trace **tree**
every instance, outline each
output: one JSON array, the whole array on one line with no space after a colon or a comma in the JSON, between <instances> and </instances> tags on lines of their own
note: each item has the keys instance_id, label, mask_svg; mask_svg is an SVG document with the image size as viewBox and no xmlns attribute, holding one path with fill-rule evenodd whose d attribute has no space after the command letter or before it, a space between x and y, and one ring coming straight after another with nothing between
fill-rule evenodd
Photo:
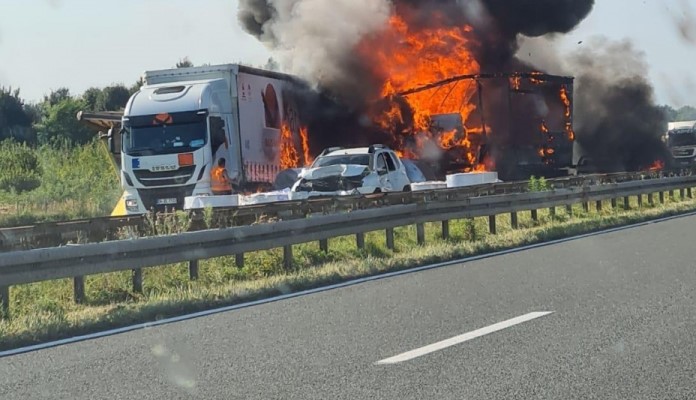
<instances>
[{"instance_id":1,"label":"tree","mask_svg":"<svg viewBox=\"0 0 696 400\"><path fill-rule=\"evenodd\" d=\"M98 111L97 108L98 99L102 94L102 89L95 87L91 87L84 92L82 96L83 102L84 100L86 110L93 111Z\"/></svg>"},{"instance_id":2,"label":"tree","mask_svg":"<svg viewBox=\"0 0 696 400\"><path fill-rule=\"evenodd\" d=\"M696 108L692 106L684 106L678 109L676 109L668 105L658 106L666 117L667 121L673 122L682 121L687 121L696 120Z\"/></svg>"},{"instance_id":3,"label":"tree","mask_svg":"<svg viewBox=\"0 0 696 400\"><path fill-rule=\"evenodd\" d=\"M141 76L129 89L129 93L131 96L140 90L140 89L145 83L144 79Z\"/></svg>"},{"instance_id":4,"label":"tree","mask_svg":"<svg viewBox=\"0 0 696 400\"><path fill-rule=\"evenodd\" d=\"M45 105L52 106L57 104L64 100L72 97L68 88L61 88L52 91L49 95L45 96L43 102Z\"/></svg>"},{"instance_id":5,"label":"tree","mask_svg":"<svg viewBox=\"0 0 696 400\"><path fill-rule=\"evenodd\" d=\"M33 120L33 115L28 112L28 108L20 97L18 89L0 87L0 140L11 138L24 142L33 142L35 138L31 127Z\"/></svg>"},{"instance_id":6,"label":"tree","mask_svg":"<svg viewBox=\"0 0 696 400\"><path fill-rule=\"evenodd\" d=\"M38 138L40 143L52 144L58 142L67 142L71 144L84 144L91 140L95 135L91 130L79 122L76 117L77 113L86 107L84 100L68 97L53 105L48 104L44 104L44 116L42 122L36 125L36 129L38 133Z\"/></svg>"},{"instance_id":7,"label":"tree","mask_svg":"<svg viewBox=\"0 0 696 400\"><path fill-rule=\"evenodd\" d=\"M103 89L98 97L97 97L95 110L100 111L118 111L124 109L130 97L129 89L122 85L112 85L114 86L109 86Z\"/></svg>"},{"instance_id":8,"label":"tree","mask_svg":"<svg viewBox=\"0 0 696 400\"><path fill-rule=\"evenodd\" d=\"M696 108L695 108L691 106L682 106L676 113L676 121L687 121L696 120Z\"/></svg>"},{"instance_id":9,"label":"tree","mask_svg":"<svg viewBox=\"0 0 696 400\"><path fill-rule=\"evenodd\" d=\"M176 68L185 68L194 67L194 64L192 63L188 57L183 57L185 58L179 60L176 64Z\"/></svg>"}]
</instances>

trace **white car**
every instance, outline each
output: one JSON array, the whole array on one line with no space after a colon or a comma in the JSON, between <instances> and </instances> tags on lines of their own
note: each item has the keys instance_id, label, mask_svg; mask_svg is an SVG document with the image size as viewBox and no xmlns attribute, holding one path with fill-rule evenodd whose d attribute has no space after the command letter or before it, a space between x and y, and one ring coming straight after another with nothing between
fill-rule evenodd
<instances>
[{"instance_id":1,"label":"white car","mask_svg":"<svg viewBox=\"0 0 696 400\"><path fill-rule=\"evenodd\" d=\"M292 192L305 192L312 195L353 194L359 193L364 194L411 190L410 182L404 165L394 151L382 145L374 145L369 147L343 149L345 148L335 147L324 150L309 168L303 169L298 176L298 179L292 188Z\"/></svg>"}]
</instances>

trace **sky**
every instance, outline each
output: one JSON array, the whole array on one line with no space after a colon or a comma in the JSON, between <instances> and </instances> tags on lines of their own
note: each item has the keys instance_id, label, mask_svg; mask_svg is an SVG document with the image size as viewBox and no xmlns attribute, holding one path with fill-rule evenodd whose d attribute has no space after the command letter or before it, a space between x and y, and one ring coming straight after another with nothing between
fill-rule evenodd
<instances>
[{"instance_id":1,"label":"sky","mask_svg":"<svg viewBox=\"0 0 696 400\"><path fill-rule=\"evenodd\" d=\"M242 62L252 65L263 65L271 55L256 39L243 32L236 19L237 0L0 0L0 86L20 88L22 98L35 103L54 88L66 87L78 95L91 86L102 87L116 82L131 86L145 70L171 68L181 58L188 57L196 64L208 63L215 64ZM655 87L656 102L677 107L688 104L696 105L696 75L696 18L688 19L684 26L694 28L689 33L694 40L688 42L680 32L678 23L689 10L696 16L696 6L688 6L695 0L597 0L593 13L574 31L556 40L560 53L565 54L586 43L594 36L601 35L616 40L629 39L644 55L649 67L649 79Z\"/></svg>"}]
</instances>

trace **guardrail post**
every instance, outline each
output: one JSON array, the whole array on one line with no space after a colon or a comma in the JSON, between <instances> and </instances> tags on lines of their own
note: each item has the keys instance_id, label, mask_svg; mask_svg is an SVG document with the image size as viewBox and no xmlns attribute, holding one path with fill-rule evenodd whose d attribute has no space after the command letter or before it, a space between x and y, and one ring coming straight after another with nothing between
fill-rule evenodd
<instances>
[{"instance_id":1,"label":"guardrail post","mask_svg":"<svg viewBox=\"0 0 696 400\"><path fill-rule=\"evenodd\" d=\"M143 293L143 273L142 269L133 269L132 272L132 278L133 292L138 293Z\"/></svg>"},{"instance_id":2,"label":"guardrail post","mask_svg":"<svg viewBox=\"0 0 696 400\"><path fill-rule=\"evenodd\" d=\"M442 238L446 240L450 238L449 220L444 220L446 221L442 221Z\"/></svg>"},{"instance_id":3,"label":"guardrail post","mask_svg":"<svg viewBox=\"0 0 696 400\"><path fill-rule=\"evenodd\" d=\"M189 261L189 274L190 280L198 280L199 276L199 261L197 260L193 260Z\"/></svg>"},{"instance_id":4,"label":"guardrail post","mask_svg":"<svg viewBox=\"0 0 696 400\"><path fill-rule=\"evenodd\" d=\"M630 198L627 196L625 196L624 199L624 208L625 210L629 210L630 208Z\"/></svg>"},{"instance_id":5,"label":"guardrail post","mask_svg":"<svg viewBox=\"0 0 696 400\"><path fill-rule=\"evenodd\" d=\"M555 220L556 218L556 207L550 207L549 209L549 213L552 220Z\"/></svg>"},{"instance_id":6,"label":"guardrail post","mask_svg":"<svg viewBox=\"0 0 696 400\"><path fill-rule=\"evenodd\" d=\"M387 228L386 231L386 245L388 249L393 250L395 249L394 240L394 229L392 228Z\"/></svg>"},{"instance_id":7,"label":"guardrail post","mask_svg":"<svg viewBox=\"0 0 696 400\"><path fill-rule=\"evenodd\" d=\"M587 202L583 202L583 209L585 213L589 213L590 212L589 203Z\"/></svg>"},{"instance_id":8,"label":"guardrail post","mask_svg":"<svg viewBox=\"0 0 696 400\"><path fill-rule=\"evenodd\" d=\"M321 251L325 253L329 252L328 251L328 239L323 239L319 241L319 246Z\"/></svg>"},{"instance_id":9,"label":"guardrail post","mask_svg":"<svg viewBox=\"0 0 696 400\"><path fill-rule=\"evenodd\" d=\"M573 217L573 206L572 204L568 204L567 206L566 204L566 211L567 215L571 218Z\"/></svg>"},{"instance_id":10,"label":"guardrail post","mask_svg":"<svg viewBox=\"0 0 696 400\"><path fill-rule=\"evenodd\" d=\"M356 244L357 248L362 250L363 249L365 248L365 234L363 233L357 233L356 236Z\"/></svg>"},{"instance_id":11,"label":"guardrail post","mask_svg":"<svg viewBox=\"0 0 696 400\"><path fill-rule=\"evenodd\" d=\"M665 202L665 198L664 193L665 192L661 191L659 193L659 200L660 204L664 204Z\"/></svg>"},{"instance_id":12,"label":"guardrail post","mask_svg":"<svg viewBox=\"0 0 696 400\"><path fill-rule=\"evenodd\" d=\"M538 222L539 221L538 214L538 210L534 209L536 210L531 210L531 217L534 222Z\"/></svg>"},{"instance_id":13,"label":"guardrail post","mask_svg":"<svg viewBox=\"0 0 696 400\"><path fill-rule=\"evenodd\" d=\"M510 214L511 220L511 225L512 229L518 229L519 225L517 212L513 212Z\"/></svg>"},{"instance_id":14,"label":"guardrail post","mask_svg":"<svg viewBox=\"0 0 696 400\"><path fill-rule=\"evenodd\" d=\"M675 200L675 192L674 190L670 190L669 193L669 197L671 202L674 202Z\"/></svg>"},{"instance_id":15,"label":"guardrail post","mask_svg":"<svg viewBox=\"0 0 696 400\"><path fill-rule=\"evenodd\" d=\"M611 201L611 205L614 210L616 210L618 206L617 204L617 200L616 198L612 198Z\"/></svg>"},{"instance_id":16,"label":"guardrail post","mask_svg":"<svg viewBox=\"0 0 696 400\"><path fill-rule=\"evenodd\" d=\"M693 197L692 188L690 187L688 188L687 189L687 195L689 199L693 199Z\"/></svg>"},{"instance_id":17,"label":"guardrail post","mask_svg":"<svg viewBox=\"0 0 696 400\"><path fill-rule=\"evenodd\" d=\"M641 208L643 207L643 195L641 194L642 195L638 195L637 198L638 207Z\"/></svg>"},{"instance_id":18,"label":"guardrail post","mask_svg":"<svg viewBox=\"0 0 696 400\"><path fill-rule=\"evenodd\" d=\"M240 254L235 254L235 263L238 268L242 268L244 267L245 257L244 253L238 253Z\"/></svg>"},{"instance_id":19,"label":"guardrail post","mask_svg":"<svg viewBox=\"0 0 696 400\"><path fill-rule=\"evenodd\" d=\"M497 234L496 217L496 215L491 215L488 217L489 221L489 230L490 234L494 235Z\"/></svg>"},{"instance_id":20,"label":"guardrail post","mask_svg":"<svg viewBox=\"0 0 696 400\"><path fill-rule=\"evenodd\" d=\"M284 268L287 269L291 269L292 267L293 261L293 257L292 246L288 245L283 247L283 258Z\"/></svg>"},{"instance_id":21,"label":"guardrail post","mask_svg":"<svg viewBox=\"0 0 696 400\"><path fill-rule=\"evenodd\" d=\"M685 190L684 188L680 188L680 200L685 200Z\"/></svg>"},{"instance_id":22,"label":"guardrail post","mask_svg":"<svg viewBox=\"0 0 696 400\"><path fill-rule=\"evenodd\" d=\"M602 211L603 209L603 204L601 200L597 200L599 201L596 201L596 209L598 213Z\"/></svg>"},{"instance_id":23,"label":"guardrail post","mask_svg":"<svg viewBox=\"0 0 696 400\"><path fill-rule=\"evenodd\" d=\"M654 198L653 193L648 193L648 203L650 206L654 206Z\"/></svg>"},{"instance_id":24,"label":"guardrail post","mask_svg":"<svg viewBox=\"0 0 696 400\"><path fill-rule=\"evenodd\" d=\"M84 276L78 276L73 278L74 294L74 300L76 304L80 304L84 303L85 297L85 291Z\"/></svg>"},{"instance_id":25,"label":"guardrail post","mask_svg":"<svg viewBox=\"0 0 696 400\"><path fill-rule=\"evenodd\" d=\"M425 243L425 225L422 223L418 223L420 224L416 224L416 228L417 240L418 245L424 245Z\"/></svg>"},{"instance_id":26,"label":"guardrail post","mask_svg":"<svg viewBox=\"0 0 696 400\"><path fill-rule=\"evenodd\" d=\"M0 286L0 319L5 319L9 318L10 312L10 290L9 286Z\"/></svg>"}]
</instances>

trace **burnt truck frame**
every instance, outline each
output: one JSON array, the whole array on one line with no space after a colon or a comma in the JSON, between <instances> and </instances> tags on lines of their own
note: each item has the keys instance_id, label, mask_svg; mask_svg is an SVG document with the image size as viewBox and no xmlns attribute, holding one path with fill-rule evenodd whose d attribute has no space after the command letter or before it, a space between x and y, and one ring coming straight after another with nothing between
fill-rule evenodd
<instances>
[{"instance_id":1,"label":"burnt truck frame","mask_svg":"<svg viewBox=\"0 0 696 400\"><path fill-rule=\"evenodd\" d=\"M464 122L465 127L483 127L483 134L469 135L471 145L476 151L476 164L488 164L492 159L501 179L508 180L526 179L533 175L550 177L566 175L574 171L573 157L575 137L573 126L573 102L574 78L535 72L489 73L456 76L399 93L403 97L420 92L432 90L464 81L475 83L476 92L469 102L474 101L477 109ZM459 171L467 167L466 162L450 157L438 168L448 171Z\"/></svg>"}]
</instances>

